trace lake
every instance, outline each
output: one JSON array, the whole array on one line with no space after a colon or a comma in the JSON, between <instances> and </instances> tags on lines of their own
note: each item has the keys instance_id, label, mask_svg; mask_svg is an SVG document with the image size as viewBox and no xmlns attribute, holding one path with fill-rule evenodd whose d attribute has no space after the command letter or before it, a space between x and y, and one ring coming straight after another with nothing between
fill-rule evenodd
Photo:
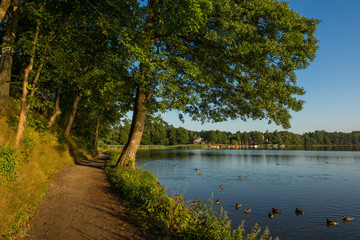
<instances>
[{"instance_id":1,"label":"lake","mask_svg":"<svg viewBox=\"0 0 360 240\"><path fill-rule=\"evenodd\" d=\"M282 239L360 239L360 152L354 151L318 151L286 150L219 150L189 149L173 150L139 150L137 156L138 167L153 172L164 187L168 187L167 193L171 196L178 193L184 193L185 200L192 201L198 198L207 201L213 193L214 200L220 199L221 204L217 208L223 207L227 212L234 229L245 219L245 228L248 234L256 222L263 228L268 226L272 237L277 236ZM267 216L273 207L282 210L283 214L276 214L272 220ZM327 226L325 218L340 222L338 226ZM344 222L340 221L342 216L354 217L354 221ZM295 207L303 210L306 214L297 216L295 212ZM244 215L244 208L252 208L251 213ZM242 207L238 210L234 209L236 203L241 203ZM223 189L218 188L223 184ZM241 175L241 180L237 179Z\"/></svg>"}]
</instances>

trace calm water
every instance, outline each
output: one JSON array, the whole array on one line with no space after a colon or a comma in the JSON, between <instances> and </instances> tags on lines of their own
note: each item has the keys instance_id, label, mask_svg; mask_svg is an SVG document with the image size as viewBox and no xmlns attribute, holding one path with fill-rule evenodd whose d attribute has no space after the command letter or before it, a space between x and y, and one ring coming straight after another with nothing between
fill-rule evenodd
<instances>
[{"instance_id":1,"label":"calm water","mask_svg":"<svg viewBox=\"0 0 360 240\"><path fill-rule=\"evenodd\" d=\"M227 212L235 229L244 219L247 233L256 222L262 227L268 226L272 236L277 236L282 239L360 239L360 152L331 151L251 150L141 150L137 156L138 167L153 171L163 186L168 186L168 195L186 191L184 196L185 200L193 200L197 198L208 200L213 192L214 200L219 198L222 206ZM275 215L274 219L269 219L268 214L273 207L280 209L284 213ZM326 217L340 222L339 226L327 226L325 221ZM353 217L353 221L344 223L340 220L343 215ZM296 216L295 207L303 210L306 215ZM251 208L252 212L246 216L243 212L243 208ZM235 203L242 203L241 209L235 210ZM242 176L242 180L238 180L238 176ZM221 191L220 185L225 186ZM199 177L197 173L203 174Z\"/></svg>"}]
</instances>

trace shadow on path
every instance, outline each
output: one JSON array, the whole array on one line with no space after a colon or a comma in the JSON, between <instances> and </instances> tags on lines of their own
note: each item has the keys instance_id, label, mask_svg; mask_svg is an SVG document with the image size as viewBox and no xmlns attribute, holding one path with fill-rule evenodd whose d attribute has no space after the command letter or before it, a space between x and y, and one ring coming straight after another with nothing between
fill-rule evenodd
<instances>
[{"instance_id":1,"label":"shadow on path","mask_svg":"<svg viewBox=\"0 0 360 240\"><path fill-rule=\"evenodd\" d=\"M98 156L92 159L87 159L75 160L75 164L78 165L82 166L91 167L102 169L103 169L105 164L110 158L105 154L101 152L100 152Z\"/></svg>"},{"instance_id":2,"label":"shadow on path","mask_svg":"<svg viewBox=\"0 0 360 240\"><path fill-rule=\"evenodd\" d=\"M65 167L54 181L45 199L40 202L37 212L32 221L28 234L24 239L49 239L53 240L74 239L137 239L142 240L154 238L154 233L147 231L133 221L130 215L130 208L128 203L119 196L115 194L102 169L108 158L105 154L100 153L98 157L77 161L75 165Z\"/></svg>"}]
</instances>

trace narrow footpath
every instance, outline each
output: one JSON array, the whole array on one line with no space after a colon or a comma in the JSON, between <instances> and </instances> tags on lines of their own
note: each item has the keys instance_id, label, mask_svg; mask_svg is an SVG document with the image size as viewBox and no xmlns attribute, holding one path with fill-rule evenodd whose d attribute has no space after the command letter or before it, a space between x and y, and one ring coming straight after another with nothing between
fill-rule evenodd
<instances>
[{"instance_id":1,"label":"narrow footpath","mask_svg":"<svg viewBox=\"0 0 360 240\"><path fill-rule=\"evenodd\" d=\"M106 155L101 155L91 160L84 160L76 164L64 168L53 183L47 196L41 202L37 212L32 221L28 236L22 239L49 239L53 240L76 239L146 239L151 239L150 234L134 223L129 216L130 209L126 202L113 193L110 184L102 170L106 160Z\"/></svg>"}]
</instances>

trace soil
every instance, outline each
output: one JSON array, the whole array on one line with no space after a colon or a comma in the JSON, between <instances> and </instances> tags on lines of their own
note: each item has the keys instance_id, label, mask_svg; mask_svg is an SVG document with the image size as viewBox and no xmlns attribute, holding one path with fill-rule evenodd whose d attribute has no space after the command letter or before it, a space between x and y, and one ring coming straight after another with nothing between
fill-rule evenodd
<instances>
[{"instance_id":1,"label":"soil","mask_svg":"<svg viewBox=\"0 0 360 240\"><path fill-rule=\"evenodd\" d=\"M40 202L38 210L32 221L28 234L24 239L49 239L53 240L62 239L132 239L150 239L154 238L151 233L142 228L133 221L129 213L130 208L127 202L113 192L110 185L103 171L103 167L107 157L103 154L91 160L84 160L74 165L68 166L63 169L52 185L47 196Z\"/></svg>"}]
</instances>

